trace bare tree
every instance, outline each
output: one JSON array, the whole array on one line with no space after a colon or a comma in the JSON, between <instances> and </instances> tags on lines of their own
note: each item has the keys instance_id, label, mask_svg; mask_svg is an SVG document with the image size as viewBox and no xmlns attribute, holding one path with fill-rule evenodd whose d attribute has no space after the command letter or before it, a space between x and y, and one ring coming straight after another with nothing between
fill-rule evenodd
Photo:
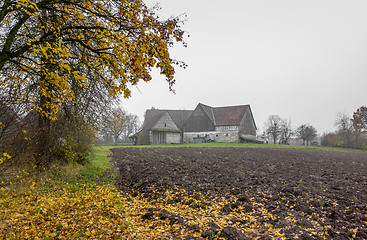
<instances>
[{"instance_id":1,"label":"bare tree","mask_svg":"<svg viewBox=\"0 0 367 240\"><path fill-rule=\"evenodd\" d=\"M125 129L126 125L126 119L127 121L126 113L122 108L118 107L112 109L112 111L109 115L105 116L103 121L102 124L102 129L103 135L107 136L108 137L112 137L115 143L115 145L117 145L118 139Z\"/></svg>"},{"instance_id":2,"label":"bare tree","mask_svg":"<svg viewBox=\"0 0 367 240\"><path fill-rule=\"evenodd\" d=\"M289 144L288 140L293 134L292 128L291 125L291 120L283 119L281 121L281 127L280 140L282 144Z\"/></svg>"},{"instance_id":3,"label":"bare tree","mask_svg":"<svg viewBox=\"0 0 367 240\"><path fill-rule=\"evenodd\" d=\"M267 120L265 124L266 133L273 139L274 144L276 144L277 140L281 133L281 125L282 119L277 115L270 115Z\"/></svg>"},{"instance_id":4,"label":"bare tree","mask_svg":"<svg viewBox=\"0 0 367 240\"><path fill-rule=\"evenodd\" d=\"M353 123L351 118L344 112L337 112L336 117L335 123L334 124L337 128L337 133L341 139L342 146L348 148L352 146L353 130Z\"/></svg>"},{"instance_id":5,"label":"bare tree","mask_svg":"<svg viewBox=\"0 0 367 240\"><path fill-rule=\"evenodd\" d=\"M125 140L131 135L139 131L140 129L140 124L138 116L130 113L131 114L126 114L126 122L124 130L124 138Z\"/></svg>"},{"instance_id":6,"label":"bare tree","mask_svg":"<svg viewBox=\"0 0 367 240\"><path fill-rule=\"evenodd\" d=\"M352 130L353 124L351 118L344 112L337 112L336 115L336 119L334 125L337 127L337 131L340 132L347 132Z\"/></svg>"}]
</instances>

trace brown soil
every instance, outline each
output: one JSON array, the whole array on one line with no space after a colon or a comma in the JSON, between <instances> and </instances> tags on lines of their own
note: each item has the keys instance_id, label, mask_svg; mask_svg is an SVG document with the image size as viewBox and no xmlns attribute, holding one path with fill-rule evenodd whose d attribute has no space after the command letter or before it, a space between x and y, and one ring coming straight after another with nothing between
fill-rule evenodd
<instances>
[{"instance_id":1,"label":"brown soil","mask_svg":"<svg viewBox=\"0 0 367 240\"><path fill-rule=\"evenodd\" d=\"M152 202L162 198L165 189L173 189L176 193L175 198L164 204L175 204L184 200L185 194L194 196L198 199L202 198L201 204L205 207L211 205L210 199L227 199L220 212L225 216L233 212L250 212L254 215L258 214L258 221L268 228L278 229L288 239L367 239L367 154L359 153L343 153L312 150L284 149L214 148L120 148L111 150L113 154L111 159L118 171L116 185L124 192L149 198ZM252 232L245 231L246 227L253 226L247 219L232 218L228 226L220 226L210 222L206 223L206 228L198 226L187 226L184 216L166 211L160 211L159 216L183 227L200 232L202 238L211 239L215 236L220 236L227 239L271 239L268 235L260 231ZM142 219L152 219L152 215L157 214L156 209L148 209L142 215ZM272 217L261 217L257 210L262 205ZM178 237L173 239L198 239L189 235L185 237ZM192 205L193 201L183 203Z\"/></svg>"}]
</instances>

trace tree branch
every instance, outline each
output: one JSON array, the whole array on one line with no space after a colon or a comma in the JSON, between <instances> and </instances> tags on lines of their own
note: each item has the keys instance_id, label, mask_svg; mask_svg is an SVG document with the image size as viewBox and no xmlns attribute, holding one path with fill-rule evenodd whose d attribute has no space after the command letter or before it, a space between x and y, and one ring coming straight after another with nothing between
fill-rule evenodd
<instances>
[{"instance_id":1,"label":"tree branch","mask_svg":"<svg viewBox=\"0 0 367 240\"><path fill-rule=\"evenodd\" d=\"M11 0L5 0L5 1L1 9L0 14L0 22L2 22L5 17L10 11L8 8L11 4Z\"/></svg>"}]
</instances>

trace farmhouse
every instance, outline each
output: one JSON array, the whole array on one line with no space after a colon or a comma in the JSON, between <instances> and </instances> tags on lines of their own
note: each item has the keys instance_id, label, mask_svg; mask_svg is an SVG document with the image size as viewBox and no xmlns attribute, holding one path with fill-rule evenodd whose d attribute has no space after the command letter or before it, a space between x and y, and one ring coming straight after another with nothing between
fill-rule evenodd
<instances>
[{"instance_id":1,"label":"farmhouse","mask_svg":"<svg viewBox=\"0 0 367 240\"><path fill-rule=\"evenodd\" d=\"M146 110L144 122L142 128L140 132L130 137L132 139L134 139L135 143L154 144L161 144L182 143L183 137L183 126L193 111L191 110L162 110L153 108Z\"/></svg>"},{"instance_id":2,"label":"farmhouse","mask_svg":"<svg viewBox=\"0 0 367 240\"><path fill-rule=\"evenodd\" d=\"M206 141L225 142L259 142L256 138L256 132L257 128L253 116L251 109L249 105L232 106L222 107L212 107L199 103L187 121L184 125L184 142L202 142Z\"/></svg>"},{"instance_id":3,"label":"farmhouse","mask_svg":"<svg viewBox=\"0 0 367 240\"><path fill-rule=\"evenodd\" d=\"M129 137L137 144L161 144L199 142L206 142L210 141L217 142L263 142L256 138L256 126L250 106L246 105L221 107L213 107L199 103L194 110L162 110L153 108L146 110L144 123L141 131Z\"/></svg>"}]
</instances>

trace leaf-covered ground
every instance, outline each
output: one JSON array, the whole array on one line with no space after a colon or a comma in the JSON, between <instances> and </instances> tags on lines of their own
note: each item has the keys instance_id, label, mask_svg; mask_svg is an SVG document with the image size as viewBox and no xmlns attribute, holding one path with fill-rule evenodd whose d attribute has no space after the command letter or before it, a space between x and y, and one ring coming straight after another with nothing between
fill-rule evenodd
<instances>
[{"instance_id":1,"label":"leaf-covered ground","mask_svg":"<svg viewBox=\"0 0 367 240\"><path fill-rule=\"evenodd\" d=\"M363 153L337 153L317 151L282 149L196 148L159 148L155 149L124 148L113 150L112 161L116 168L116 187L102 182L111 182L114 172L109 169L103 156L95 163L90 166L90 170L81 174L78 181L71 183L57 183L46 186L39 185L24 191L15 191L7 188L0 190L0 239L183 239L311 239L367 239L367 184L366 173L367 155Z\"/></svg>"},{"instance_id":2,"label":"leaf-covered ground","mask_svg":"<svg viewBox=\"0 0 367 240\"><path fill-rule=\"evenodd\" d=\"M84 185L73 185L68 187L60 188L55 187L46 193L40 189L34 189L30 191L18 192L7 192L3 191L0 202L0 239L74 239L81 238L108 239L119 238L122 233L128 233L130 228L120 196L114 187L108 186Z\"/></svg>"}]
</instances>

